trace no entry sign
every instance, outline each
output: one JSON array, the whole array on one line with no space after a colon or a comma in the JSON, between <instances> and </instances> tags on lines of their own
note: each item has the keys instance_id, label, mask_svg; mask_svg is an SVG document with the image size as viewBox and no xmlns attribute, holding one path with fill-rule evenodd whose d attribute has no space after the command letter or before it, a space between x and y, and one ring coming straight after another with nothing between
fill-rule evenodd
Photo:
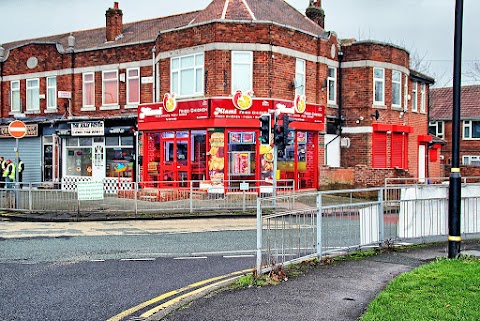
<instances>
[{"instance_id":1,"label":"no entry sign","mask_svg":"<svg viewBox=\"0 0 480 321\"><path fill-rule=\"evenodd\" d=\"M25 123L22 123L24 122L17 120L15 120L11 122L8 127L9 134L13 137L18 139L23 138L26 134L27 131Z\"/></svg>"}]
</instances>

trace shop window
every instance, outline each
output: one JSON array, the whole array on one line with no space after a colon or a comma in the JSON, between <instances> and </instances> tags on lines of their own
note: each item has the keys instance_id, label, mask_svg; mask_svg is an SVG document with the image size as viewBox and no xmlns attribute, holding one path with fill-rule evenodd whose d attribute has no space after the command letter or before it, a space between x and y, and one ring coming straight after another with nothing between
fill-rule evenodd
<instances>
[{"instance_id":1,"label":"shop window","mask_svg":"<svg viewBox=\"0 0 480 321\"><path fill-rule=\"evenodd\" d=\"M171 58L171 92L177 94L178 97L198 96L203 94L204 89L203 87L204 81L203 76L204 72L204 53Z\"/></svg>"},{"instance_id":2,"label":"shop window","mask_svg":"<svg viewBox=\"0 0 480 321\"><path fill-rule=\"evenodd\" d=\"M395 108L400 108L401 106L401 72L399 71L392 71L392 107Z\"/></svg>"},{"instance_id":3,"label":"shop window","mask_svg":"<svg viewBox=\"0 0 480 321\"><path fill-rule=\"evenodd\" d=\"M256 151L256 140L254 132L229 132L229 176L233 179L255 179Z\"/></svg>"},{"instance_id":4,"label":"shop window","mask_svg":"<svg viewBox=\"0 0 480 321\"><path fill-rule=\"evenodd\" d=\"M249 91L253 89L253 53L251 52L233 51L232 54L232 94L237 90L241 90L243 92Z\"/></svg>"},{"instance_id":5,"label":"shop window","mask_svg":"<svg viewBox=\"0 0 480 321\"><path fill-rule=\"evenodd\" d=\"M20 91L20 81L11 81L11 111L15 113L16 112L21 112L21 108Z\"/></svg>"},{"instance_id":6,"label":"shop window","mask_svg":"<svg viewBox=\"0 0 480 321\"><path fill-rule=\"evenodd\" d=\"M305 60L300 59L296 59L296 64L295 85L295 96L300 95L305 95L306 72L306 64Z\"/></svg>"},{"instance_id":7,"label":"shop window","mask_svg":"<svg viewBox=\"0 0 480 321\"><path fill-rule=\"evenodd\" d=\"M191 146L191 154L192 159L191 170L192 180L204 180L206 177L206 131L191 131L191 138L192 141Z\"/></svg>"},{"instance_id":8,"label":"shop window","mask_svg":"<svg viewBox=\"0 0 480 321\"><path fill-rule=\"evenodd\" d=\"M102 74L102 105L118 105L118 93L119 89L118 78L118 71L104 71Z\"/></svg>"},{"instance_id":9,"label":"shop window","mask_svg":"<svg viewBox=\"0 0 480 321\"><path fill-rule=\"evenodd\" d=\"M139 67L134 69L127 69L127 101L127 105L138 105L140 102L140 71Z\"/></svg>"},{"instance_id":10,"label":"shop window","mask_svg":"<svg viewBox=\"0 0 480 321\"><path fill-rule=\"evenodd\" d=\"M337 104L336 99L336 75L337 71L336 68L332 67L328 67L328 77L327 81L328 99L328 104L336 105Z\"/></svg>"},{"instance_id":11,"label":"shop window","mask_svg":"<svg viewBox=\"0 0 480 321\"><path fill-rule=\"evenodd\" d=\"M39 112L40 108L40 98L39 94L40 88L40 84L39 79L27 79L26 82L26 111L37 112Z\"/></svg>"},{"instance_id":12,"label":"shop window","mask_svg":"<svg viewBox=\"0 0 480 321\"><path fill-rule=\"evenodd\" d=\"M94 73L84 73L83 76L83 106L86 107L91 107L95 106L95 88L94 77Z\"/></svg>"},{"instance_id":13,"label":"shop window","mask_svg":"<svg viewBox=\"0 0 480 321\"><path fill-rule=\"evenodd\" d=\"M47 109L51 109L56 110L57 108L57 80L55 76L53 77L47 77Z\"/></svg>"},{"instance_id":14,"label":"shop window","mask_svg":"<svg viewBox=\"0 0 480 321\"><path fill-rule=\"evenodd\" d=\"M92 157L91 151L91 147L87 148L75 147L77 148L67 148L66 154L66 175L71 176L91 176L92 172L92 165L91 161Z\"/></svg>"},{"instance_id":15,"label":"shop window","mask_svg":"<svg viewBox=\"0 0 480 321\"><path fill-rule=\"evenodd\" d=\"M117 177L119 176L124 177L132 177L134 164L134 151L133 147L128 148L118 146L120 147L114 147L106 148L106 177Z\"/></svg>"},{"instance_id":16,"label":"shop window","mask_svg":"<svg viewBox=\"0 0 480 321\"><path fill-rule=\"evenodd\" d=\"M385 69L381 68L374 68L374 105L382 105L382 107L385 103L385 94L384 96L385 88Z\"/></svg>"}]
</instances>

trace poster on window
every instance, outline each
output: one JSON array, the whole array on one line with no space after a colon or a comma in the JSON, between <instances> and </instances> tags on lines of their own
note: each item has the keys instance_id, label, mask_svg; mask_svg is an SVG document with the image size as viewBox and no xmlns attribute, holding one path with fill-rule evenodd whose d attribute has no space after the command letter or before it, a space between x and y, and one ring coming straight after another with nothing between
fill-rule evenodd
<instances>
[{"instance_id":1,"label":"poster on window","mask_svg":"<svg viewBox=\"0 0 480 321\"><path fill-rule=\"evenodd\" d=\"M249 153L241 152L237 152L233 153L233 174L236 175L249 175L251 174L250 169L250 155Z\"/></svg>"},{"instance_id":2,"label":"poster on window","mask_svg":"<svg viewBox=\"0 0 480 321\"><path fill-rule=\"evenodd\" d=\"M223 186L224 170L224 133L217 132L211 135L209 141L210 145L210 149L208 153L209 157L208 166L209 164L209 174L211 181L212 186L217 185Z\"/></svg>"}]
</instances>

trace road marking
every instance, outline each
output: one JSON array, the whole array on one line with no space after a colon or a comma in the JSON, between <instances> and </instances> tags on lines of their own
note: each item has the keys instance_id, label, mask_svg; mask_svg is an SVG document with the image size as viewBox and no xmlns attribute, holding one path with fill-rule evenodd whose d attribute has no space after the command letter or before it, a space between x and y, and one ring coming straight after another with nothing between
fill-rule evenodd
<instances>
[{"instance_id":1,"label":"road marking","mask_svg":"<svg viewBox=\"0 0 480 321\"><path fill-rule=\"evenodd\" d=\"M213 282L233 276L237 275L241 275L254 271L251 269L247 269L208 279L194 283L182 288L165 293L157 297L142 303L136 306L124 311L117 315L107 320L108 321L120 321L125 318L142 309L159 302L170 297L194 288Z\"/></svg>"},{"instance_id":2,"label":"road marking","mask_svg":"<svg viewBox=\"0 0 480 321\"><path fill-rule=\"evenodd\" d=\"M254 255L248 254L244 255L224 255L223 258L247 258L254 257Z\"/></svg>"},{"instance_id":3,"label":"road marking","mask_svg":"<svg viewBox=\"0 0 480 321\"><path fill-rule=\"evenodd\" d=\"M197 256L195 257L177 257L173 259L176 260L189 260L202 259L206 259L209 257L203 256Z\"/></svg>"},{"instance_id":4,"label":"road marking","mask_svg":"<svg viewBox=\"0 0 480 321\"><path fill-rule=\"evenodd\" d=\"M153 258L130 258L126 259L120 259L120 261L154 261L157 259Z\"/></svg>"},{"instance_id":5,"label":"road marking","mask_svg":"<svg viewBox=\"0 0 480 321\"><path fill-rule=\"evenodd\" d=\"M90 260L90 262L105 262L105 260L103 259L93 259L95 260Z\"/></svg>"},{"instance_id":6,"label":"road marking","mask_svg":"<svg viewBox=\"0 0 480 321\"><path fill-rule=\"evenodd\" d=\"M219 281L197 289L179 296L172 299L152 309L147 311L139 316L142 318L148 318L162 310L164 310L179 302L180 302L186 298L192 297L193 296L218 285L223 283L233 281L241 277L242 276L237 276L230 278Z\"/></svg>"}]
</instances>

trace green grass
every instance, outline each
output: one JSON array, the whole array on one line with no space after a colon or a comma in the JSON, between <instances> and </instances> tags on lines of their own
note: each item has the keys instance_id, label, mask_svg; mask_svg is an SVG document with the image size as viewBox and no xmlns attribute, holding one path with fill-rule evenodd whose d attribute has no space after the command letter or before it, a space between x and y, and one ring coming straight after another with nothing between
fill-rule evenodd
<instances>
[{"instance_id":1,"label":"green grass","mask_svg":"<svg viewBox=\"0 0 480 321\"><path fill-rule=\"evenodd\" d=\"M366 313L362 316L361 321L423 321L427 320L444 321L480 321L480 259L469 257L451 260L443 259L422 266L410 272L401 275L393 280L387 287L369 306Z\"/></svg>"}]
</instances>

